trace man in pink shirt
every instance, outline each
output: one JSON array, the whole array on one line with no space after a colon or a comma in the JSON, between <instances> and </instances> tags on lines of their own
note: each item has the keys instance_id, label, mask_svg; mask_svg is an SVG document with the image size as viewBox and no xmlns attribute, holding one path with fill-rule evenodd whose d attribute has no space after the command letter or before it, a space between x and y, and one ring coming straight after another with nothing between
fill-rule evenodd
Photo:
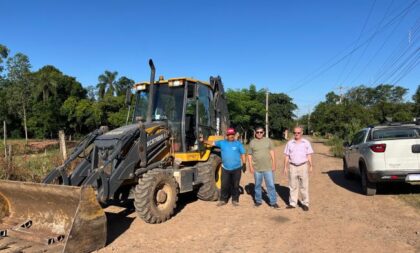
<instances>
[{"instance_id":1,"label":"man in pink shirt","mask_svg":"<svg viewBox=\"0 0 420 253\"><path fill-rule=\"evenodd\" d=\"M303 131L302 127L295 127L293 132L294 138L288 142L284 150L285 157L284 164L284 174L289 176L289 188L290 192L289 201L289 205L285 208L295 208L297 205L299 191L301 195L301 200L302 208L305 212L309 210L309 195L308 191L309 187L309 179L308 172L312 172L312 161L311 154L314 152L309 141L302 138Z\"/></svg>"}]
</instances>

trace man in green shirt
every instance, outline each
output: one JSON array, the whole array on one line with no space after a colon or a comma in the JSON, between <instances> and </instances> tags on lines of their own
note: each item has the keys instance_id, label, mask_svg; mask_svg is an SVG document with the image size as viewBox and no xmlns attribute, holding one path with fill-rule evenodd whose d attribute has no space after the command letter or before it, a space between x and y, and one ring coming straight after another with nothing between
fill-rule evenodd
<instances>
[{"instance_id":1,"label":"man in green shirt","mask_svg":"<svg viewBox=\"0 0 420 253\"><path fill-rule=\"evenodd\" d=\"M274 150L274 146L272 142L269 138L264 138L264 129L261 127L257 127L255 130L255 137L250 143L248 153L248 157L250 172L254 173L255 185L254 191L255 193L255 206L257 207L262 204L262 190L261 188L263 177L266 185L270 204L270 206L277 209L279 207L277 203L277 196L274 183L274 172L276 168L276 163Z\"/></svg>"}]
</instances>

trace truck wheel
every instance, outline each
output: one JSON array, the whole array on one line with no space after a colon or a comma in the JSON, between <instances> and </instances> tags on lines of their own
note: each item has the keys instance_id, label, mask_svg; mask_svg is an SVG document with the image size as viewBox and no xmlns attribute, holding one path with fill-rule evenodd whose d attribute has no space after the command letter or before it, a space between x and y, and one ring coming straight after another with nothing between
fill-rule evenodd
<instances>
[{"instance_id":1,"label":"truck wheel","mask_svg":"<svg viewBox=\"0 0 420 253\"><path fill-rule=\"evenodd\" d=\"M218 200L219 194L219 189L217 186L217 179L219 171L221 167L221 160L219 156L212 154L209 159L205 163L201 164L198 168L203 180L202 184L199 189L197 195L199 199L209 201L213 201Z\"/></svg>"},{"instance_id":2,"label":"truck wheel","mask_svg":"<svg viewBox=\"0 0 420 253\"><path fill-rule=\"evenodd\" d=\"M361 184L363 193L368 196L372 196L376 194L376 183L370 182L367 176L367 172L365 167L363 164L361 167Z\"/></svg>"},{"instance_id":3,"label":"truck wheel","mask_svg":"<svg viewBox=\"0 0 420 253\"><path fill-rule=\"evenodd\" d=\"M345 178L348 179L352 179L353 177L352 173L348 170L348 166L346 161L344 157L343 160L343 173Z\"/></svg>"},{"instance_id":4,"label":"truck wheel","mask_svg":"<svg viewBox=\"0 0 420 253\"><path fill-rule=\"evenodd\" d=\"M151 170L142 175L144 176L139 181L135 188L135 196L134 205L138 216L148 223L160 223L166 221L173 215L178 197L178 185L173 176L162 171Z\"/></svg>"}]
</instances>

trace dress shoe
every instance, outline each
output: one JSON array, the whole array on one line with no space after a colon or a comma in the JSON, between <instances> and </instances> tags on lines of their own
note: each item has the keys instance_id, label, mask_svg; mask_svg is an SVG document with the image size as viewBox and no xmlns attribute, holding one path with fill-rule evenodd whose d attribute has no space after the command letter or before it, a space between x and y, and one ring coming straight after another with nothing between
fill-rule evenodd
<instances>
[{"instance_id":1,"label":"dress shoe","mask_svg":"<svg viewBox=\"0 0 420 253\"><path fill-rule=\"evenodd\" d=\"M309 207L305 205L302 206L303 211L309 211Z\"/></svg>"},{"instance_id":2,"label":"dress shoe","mask_svg":"<svg viewBox=\"0 0 420 253\"><path fill-rule=\"evenodd\" d=\"M276 209L280 209L279 205L276 203L271 205L270 206L270 207Z\"/></svg>"},{"instance_id":3,"label":"dress shoe","mask_svg":"<svg viewBox=\"0 0 420 253\"><path fill-rule=\"evenodd\" d=\"M216 206L218 206L219 207L227 204L227 202L223 201L219 201Z\"/></svg>"}]
</instances>

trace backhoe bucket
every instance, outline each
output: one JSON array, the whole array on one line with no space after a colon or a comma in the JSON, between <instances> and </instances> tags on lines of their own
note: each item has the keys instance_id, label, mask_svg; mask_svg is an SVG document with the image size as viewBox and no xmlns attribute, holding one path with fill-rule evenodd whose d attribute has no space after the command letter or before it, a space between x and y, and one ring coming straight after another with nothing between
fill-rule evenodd
<instances>
[{"instance_id":1,"label":"backhoe bucket","mask_svg":"<svg viewBox=\"0 0 420 253\"><path fill-rule=\"evenodd\" d=\"M95 193L92 187L78 187L48 184L41 184L25 182L7 181L0 180L0 253L7 252L62 252L69 253L90 252L105 246L106 240L106 218L103 210L97 201Z\"/></svg>"}]
</instances>

